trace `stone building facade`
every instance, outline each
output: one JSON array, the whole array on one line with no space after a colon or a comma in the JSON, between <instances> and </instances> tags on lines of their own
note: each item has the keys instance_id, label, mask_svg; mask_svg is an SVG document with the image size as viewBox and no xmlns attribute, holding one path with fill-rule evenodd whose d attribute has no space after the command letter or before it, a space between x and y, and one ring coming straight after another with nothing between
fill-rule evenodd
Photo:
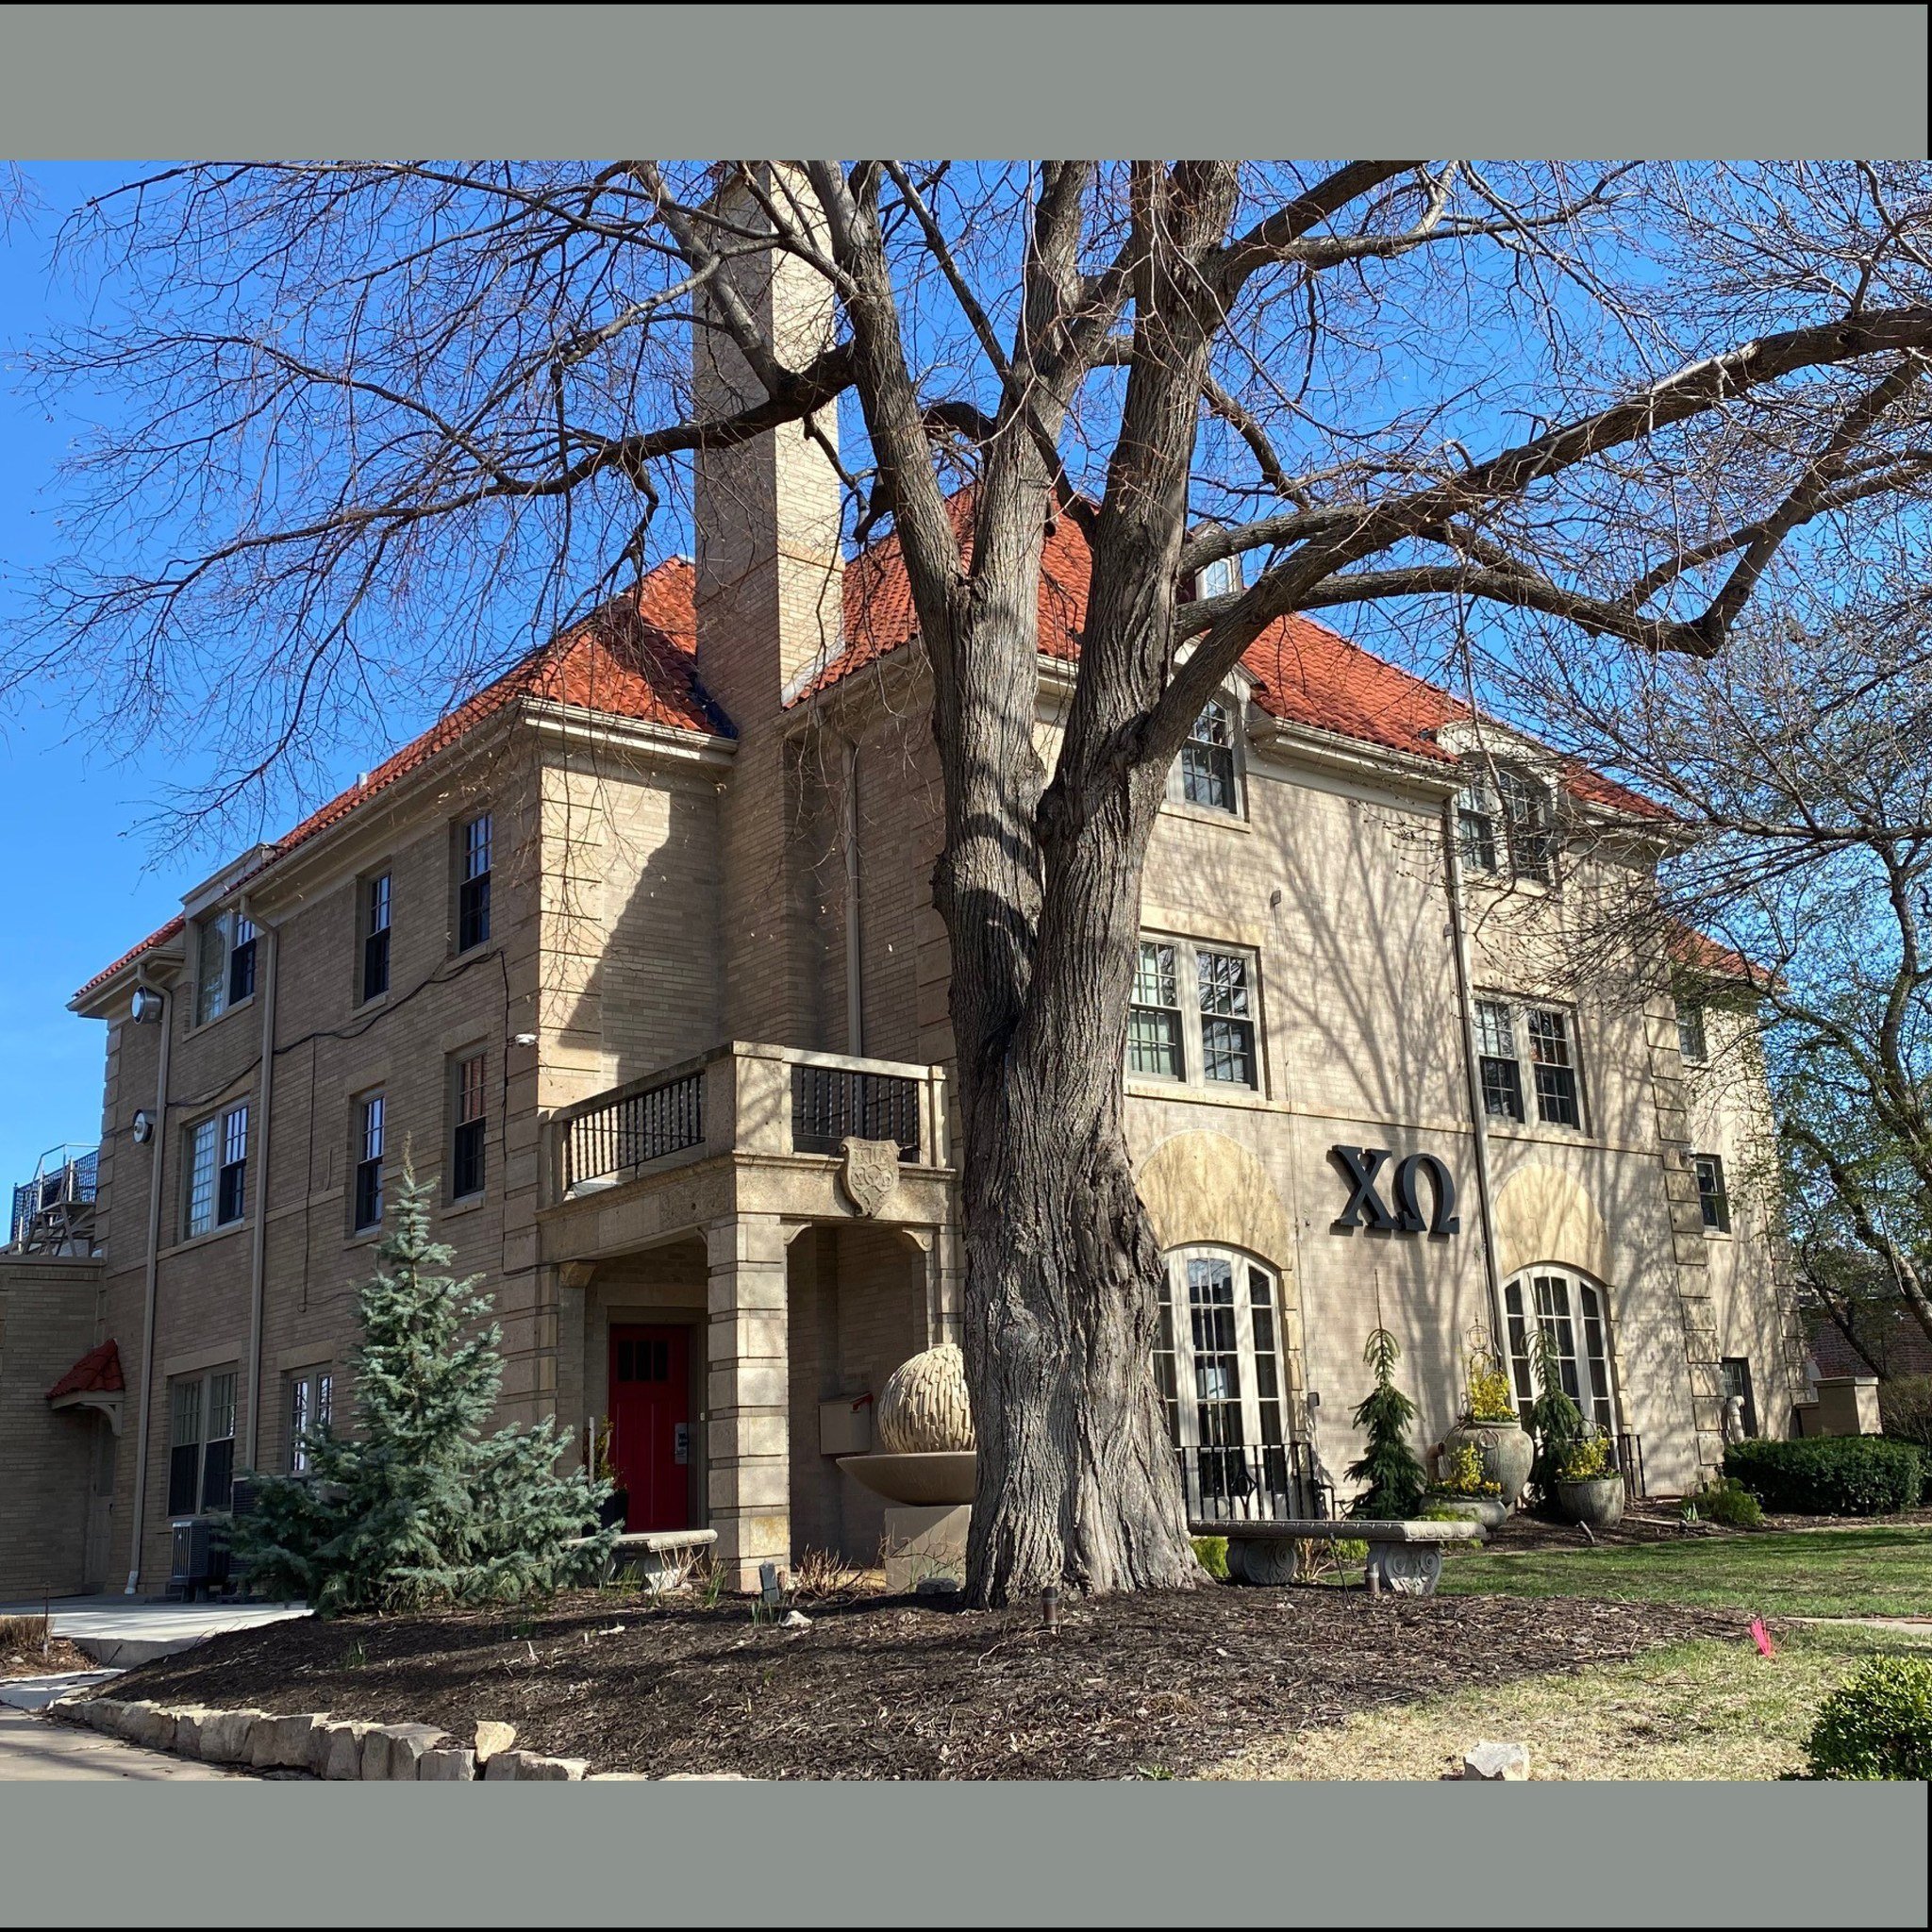
<instances>
[{"instance_id":1,"label":"stone building facade","mask_svg":"<svg viewBox=\"0 0 1932 1932\"><path fill-rule=\"evenodd\" d=\"M928 888L941 824L924 669L892 538L841 555L836 475L795 429L700 463L694 558L662 563L630 599L543 649L277 842L240 857L72 1003L108 1036L95 1259L75 1348L114 1341L126 1386L117 1409L42 1418L98 1437L61 1480L67 1509L6 1529L56 1585L160 1589L175 1521L221 1507L235 1471L289 1467L301 1421L350 1414L354 1287L370 1271L384 1191L405 1158L439 1180L438 1233L493 1294L507 1349L506 1415L614 1431L638 1527L710 1526L735 1582L812 1547L873 1560L881 1505L836 1466L893 1366L958 1329L961 1301L945 936ZM1672 957L1603 911L1641 898L1671 826L1645 802L1558 761L1318 625L1292 619L1258 641L1177 763L1145 875L1141 959L1124 1077L1143 1198L1171 1261L1171 1321L1157 1364L1191 1497L1242 1457L1265 1489L1278 1461L1330 1478L1349 1461L1365 1334L1380 1319L1397 1334L1426 1442L1454 1420L1472 1335L1557 1334L1585 1405L1659 1492L1690 1489L1720 1457L1726 1387L1744 1375L1759 1430L1789 1433L1803 1357L1767 1192L1749 1185L1767 1118L1750 1020L1712 964ZM1050 761L1073 672L1087 575L1077 529L1051 537L1041 585L1041 755ZM845 1137L897 1145L883 1200L847 1168ZM782 333L815 328L779 277L750 291ZM705 365L698 386L734 393L743 372Z\"/></svg>"}]
</instances>

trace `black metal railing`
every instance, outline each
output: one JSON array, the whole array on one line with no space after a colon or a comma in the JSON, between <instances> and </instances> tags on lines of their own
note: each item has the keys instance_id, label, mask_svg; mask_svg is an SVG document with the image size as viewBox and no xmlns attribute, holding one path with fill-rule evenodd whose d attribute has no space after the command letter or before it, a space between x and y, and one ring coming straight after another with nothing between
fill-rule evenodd
<instances>
[{"instance_id":1,"label":"black metal railing","mask_svg":"<svg viewBox=\"0 0 1932 1932\"><path fill-rule=\"evenodd\" d=\"M1615 1461L1618 1472L1624 1477L1625 1492L1627 1500L1642 1500L1647 1496L1640 1435L1625 1430L1617 1434L1615 1441Z\"/></svg>"},{"instance_id":2,"label":"black metal railing","mask_svg":"<svg viewBox=\"0 0 1932 1932\"><path fill-rule=\"evenodd\" d=\"M65 1146L43 1157L39 1171L30 1181L13 1186L8 1243L25 1246L35 1232L35 1224L43 1216L58 1218L61 1210L73 1210L96 1200L99 1149L90 1149L74 1156Z\"/></svg>"},{"instance_id":3,"label":"black metal railing","mask_svg":"<svg viewBox=\"0 0 1932 1932\"><path fill-rule=\"evenodd\" d=\"M1326 1519L1332 1514L1332 1491L1318 1477L1308 1443L1299 1441L1283 1444L1185 1447L1175 1450L1190 1522L1204 1523Z\"/></svg>"},{"instance_id":4,"label":"black metal railing","mask_svg":"<svg viewBox=\"0 0 1932 1932\"><path fill-rule=\"evenodd\" d=\"M846 1137L896 1142L901 1159L916 1162L920 1156L920 1083L912 1078L796 1063L792 1082L792 1144L795 1152L837 1154Z\"/></svg>"},{"instance_id":5,"label":"black metal railing","mask_svg":"<svg viewBox=\"0 0 1932 1932\"><path fill-rule=\"evenodd\" d=\"M703 1073L701 1069L632 1092L624 1092L572 1117L563 1124L562 1153L564 1191L581 1182L628 1173L668 1155L704 1144Z\"/></svg>"}]
</instances>

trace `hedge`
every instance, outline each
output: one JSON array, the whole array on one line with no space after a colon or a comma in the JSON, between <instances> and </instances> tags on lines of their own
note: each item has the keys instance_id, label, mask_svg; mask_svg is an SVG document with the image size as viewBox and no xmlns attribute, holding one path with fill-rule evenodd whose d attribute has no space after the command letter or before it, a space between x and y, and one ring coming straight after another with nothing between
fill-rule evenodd
<instances>
[{"instance_id":1,"label":"hedge","mask_svg":"<svg viewBox=\"0 0 1932 1932\"><path fill-rule=\"evenodd\" d=\"M1916 1507L1925 1481L1924 1458L1918 1446L1869 1437L1840 1437L1783 1441L1751 1441L1732 1445L1725 1453L1724 1474L1750 1490L1769 1510L1802 1514L1868 1516Z\"/></svg>"},{"instance_id":2,"label":"hedge","mask_svg":"<svg viewBox=\"0 0 1932 1932\"><path fill-rule=\"evenodd\" d=\"M1932 1777L1932 1661L1917 1657L1871 1659L1824 1702L1807 1745L1810 1774L1819 1778L1918 1781Z\"/></svg>"}]
</instances>

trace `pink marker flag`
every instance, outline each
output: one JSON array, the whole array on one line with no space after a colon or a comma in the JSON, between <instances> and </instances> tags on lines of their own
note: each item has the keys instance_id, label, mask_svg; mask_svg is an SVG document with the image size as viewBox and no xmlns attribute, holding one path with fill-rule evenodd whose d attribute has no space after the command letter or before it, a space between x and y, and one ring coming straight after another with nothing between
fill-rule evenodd
<instances>
[{"instance_id":1,"label":"pink marker flag","mask_svg":"<svg viewBox=\"0 0 1932 1932\"><path fill-rule=\"evenodd\" d=\"M1749 1625L1750 1633L1760 1654L1767 1659L1775 1656L1775 1648L1761 1616L1754 1616Z\"/></svg>"}]
</instances>

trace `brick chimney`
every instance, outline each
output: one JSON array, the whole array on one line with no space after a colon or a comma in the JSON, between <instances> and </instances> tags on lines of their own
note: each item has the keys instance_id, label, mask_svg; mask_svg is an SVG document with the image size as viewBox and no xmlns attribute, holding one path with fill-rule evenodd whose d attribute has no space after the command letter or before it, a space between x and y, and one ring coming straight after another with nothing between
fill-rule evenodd
<instances>
[{"instance_id":1,"label":"brick chimney","mask_svg":"<svg viewBox=\"0 0 1932 1932\"><path fill-rule=\"evenodd\" d=\"M699 452L695 465L696 630L699 676L744 737L775 720L787 688L838 649L841 623L841 482L821 442L792 423L736 448ZM775 248L738 256L724 270L783 366L806 367L833 339L832 291L812 267ZM694 376L696 408L701 417L727 413L760 400L764 388L722 327L695 330ZM765 162L763 187L774 204L798 204L801 219L821 231L824 224L800 171ZM726 183L713 206L742 229L768 229L762 211L741 181ZM828 408L815 419L815 428L837 448L836 410Z\"/></svg>"},{"instance_id":2,"label":"brick chimney","mask_svg":"<svg viewBox=\"0 0 1932 1932\"><path fill-rule=\"evenodd\" d=\"M810 790L797 746L782 732L784 694L838 650L841 629L841 485L824 446L794 422L738 447L697 454L694 489L697 664L700 679L738 729L739 743L720 802L720 905L724 1020L727 1036L786 1045L824 1046L817 984L824 978L803 797ZM807 367L833 338L834 311L830 290L812 268L776 248L738 255L724 270L783 367ZM760 400L766 391L722 327L694 331L694 399L701 417L725 414ZM800 171L783 164L764 163L763 192L777 205L798 204L815 227L823 223ZM767 230L764 213L741 181L726 183L714 205L741 229ZM827 408L816 426L836 448L836 412Z\"/></svg>"}]
</instances>

